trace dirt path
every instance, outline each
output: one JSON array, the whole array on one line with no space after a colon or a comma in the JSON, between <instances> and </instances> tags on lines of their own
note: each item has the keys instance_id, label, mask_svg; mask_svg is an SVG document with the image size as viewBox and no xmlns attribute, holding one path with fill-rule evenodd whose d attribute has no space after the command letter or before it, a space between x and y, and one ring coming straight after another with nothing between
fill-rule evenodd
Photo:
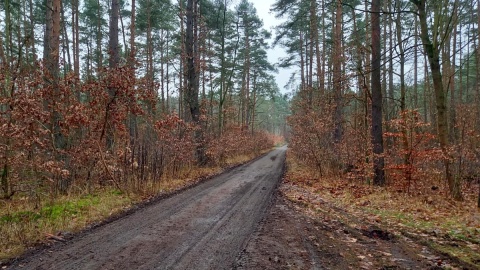
<instances>
[{"instance_id":1,"label":"dirt path","mask_svg":"<svg viewBox=\"0 0 480 270\"><path fill-rule=\"evenodd\" d=\"M151 205L113 222L95 229L90 233L77 237L66 243L60 243L14 263L8 269L173 269L230 269L238 255L262 218L271 202L273 193L282 176L286 147L275 150L254 162L241 166L172 197Z\"/></svg>"}]
</instances>

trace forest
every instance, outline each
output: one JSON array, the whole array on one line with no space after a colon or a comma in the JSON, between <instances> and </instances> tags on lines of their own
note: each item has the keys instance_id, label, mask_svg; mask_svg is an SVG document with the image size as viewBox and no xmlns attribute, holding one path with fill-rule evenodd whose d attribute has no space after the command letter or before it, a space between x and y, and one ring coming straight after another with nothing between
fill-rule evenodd
<instances>
[{"instance_id":1,"label":"forest","mask_svg":"<svg viewBox=\"0 0 480 270\"><path fill-rule=\"evenodd\" d=\"M269 33L262 28L262 23L248 2L242 2L233 10L220 3L206 2L187 12L188 6L177 6L167 1L142 1L130 3L91 1L80 2L62 1L24 1L20 3L6 1L3 6L5 31L2 40L2 153L2 192L5 199L17 192L25 192L38 197L36 193L46 187L52 195L67 192L74 186L107 181L121 189L124 182L138 186L150 181L156 181L166 176L173 176L189 166L222 163L229 157L261 150L271 145L271 138L265 132L280 134L282 127L282 118L288 111L286 100L279 92L272 75L274 68L265 58Z\"/></svg>"},{"instance_id":2,"label":"forest","mask_svg":"<svg viewBox=\"0 0 480 270\"><path fill-rule=\"evenodd\" d=\"M465 183L478 181L478 116L479 110L478 75L478 9L472 1L384 1L363 6L360 1L337 1L335 5L322 5L318 14L316 1L292 10L292 1L277 1L275 8L280 15L295 10L284 25L280 25L276 41L293 51L295 44L291 36L300 35L295 41L302 42L301 50L296 50L298 55L286 60L281 64L290 65L296 59L299 64L301 81L299 90L292 103L293 114L289 123L292 129L291 148L293 153L318 170L320 175L332 173L346 172L377 185L396 185L400 188L407 190L415 186L418 179L437 179L439 184L447 183L449 196L457 200L463 199L462 187ZM295 32L291 29L302 18L301 13L310 15L309 20L302 23ZM335 11L327 13L326 8ZM306 24L311 27L303 29Z\"/></svg>"},{"instance_id":3,"label":"forest","mask_svg":"<svg viewBox=\"0 0 480 270\"><path fill-rule=\"evenodd\" d=\"M289 56L280 62L280 66L295 67L297 73L290 78L298 87L291 101L292 114L288 118L289 157L287 161L287 197L316 211L327 201L375 223L381 223L400 234L415 235L414 241L421 239L430 247L473 263L472 269L477 269L480 217L479 143L480 119L480 53L479 49L480 1L443 0L439 1L424 0L320 1L303 1L277 0L271 10L285 21L276 28L275 44L286 47Z\"/></svg>"},{"instance_id":4,"label":"forest","mask_svg":"<svg viewBox=\"0 0 480 270\"><path fill-rule=\"evenodd\" d=\"M0 233L7 236L0 246L0 259L15 255L42 238L42 233L63 228L78 229L95 220L162 192L175 189L225 168L260 155L281 144L288 143L286 182L320 191L328 183L332 193L347 194L354 203L371 204L366 198L379 190L394 194L404 201L420 201L439 206L449 215L456 213L447 204L475 215L466 228L478 245L480 193L480 1L450 0L276 0L269 11L280 21L273 29L266 29L253 4L247 0L106 0L5 0L0 3L0 85ZM288 86L278 85L275 76L279 69L292 70ZM288 54L276 63L269 62L267 55L272 48L282 48Z\"/></svg>"}]
</instances>

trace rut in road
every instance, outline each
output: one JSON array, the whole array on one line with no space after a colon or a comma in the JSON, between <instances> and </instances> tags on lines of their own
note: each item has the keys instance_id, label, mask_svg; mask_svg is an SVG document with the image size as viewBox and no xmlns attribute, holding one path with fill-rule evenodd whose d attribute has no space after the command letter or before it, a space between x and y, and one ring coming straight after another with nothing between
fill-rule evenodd
<instances>
[{"instance_id":1,"label":"rut in road","mask_svg":"<svg viewBox=\"0 0 480 270\"><path fill-rule=\"evenodd\" d=\"M236 168L174 196L160 201L113 222L100 227L87 234L78 237L67 243L56 245L52 248L43 250L12 265L9 269L164 269L230 269L252 233L265 214L283 172L286 147L282 147L255 161Z\"/></svg>"}]
</instances>

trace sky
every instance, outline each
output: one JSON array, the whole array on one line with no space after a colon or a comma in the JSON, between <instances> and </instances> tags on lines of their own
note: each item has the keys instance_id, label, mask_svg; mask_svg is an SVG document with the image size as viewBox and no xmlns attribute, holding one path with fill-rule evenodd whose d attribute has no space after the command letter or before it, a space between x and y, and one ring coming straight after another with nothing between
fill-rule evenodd
<instances>
[{"instance_id":1,"label":"sky","mask_svg":"<svg viewBox=\"0 0 480 270\"><path fill-rule=\"evenodd\" d=\"M264 24L264 28L268 30L272 33L272 38L269 43L271 44L273 41L273 37L275 34L273 27L280 24L282 21L276 18L270 11L271 6L276 0L252 0L253 4L257 11L258 16L262 19ZM289 82L288 81L293 70L289 69L279 69L279 73L276 76L277 85L282 93L287 93L291 91L283 87ZM287 56L285 50L279 46L269 49L268 54L268 58L270 62L274 64L277 63L279 58Z\"/></svg>"}]
</instances>

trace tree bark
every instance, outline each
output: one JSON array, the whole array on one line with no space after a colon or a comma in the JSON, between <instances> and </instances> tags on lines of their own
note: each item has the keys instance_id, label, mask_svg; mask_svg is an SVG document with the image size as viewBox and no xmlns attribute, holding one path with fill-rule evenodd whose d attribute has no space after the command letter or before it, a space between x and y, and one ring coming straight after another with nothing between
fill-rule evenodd
<instances>
[{"instance_id":1,"label":"tree bark","mask_svg":"<svg viewBox=\"0 0 480 270\"><path fill-rule=\"evenodd\" d=\"M60 33L60 21L61 5L60 0L49 0L47 3L47 24L45 36L45 45L44 52L46 72L45 80L47 86L51 87L52 96L47 99L48 109L51 113L51 129L53 136L54 144L57 149L63 148L64 142L60 127L60 114L57 108L57 101L60 96L60 91L58 86L59 80L59 67Z\"/></svg>"},{"instance_id":2,"label":"tree bark","mask_svg":"<svg viewBox=\"0 0 480 270\"><path fill-rule=\"evenodd\" d=\"M478 43L476 51L476 83L477 81L476 88L476 105L477 103L476 112L477 114L476 129L478 133L480 130L480 28L479 26L477 30L478 32L477 37ZM476 25L480 26L480 1L477 1L477 12L478 24ZM479 194L479 208L480 206L480 192Z\"/></svg>"},{"instance_id":3,"label":"tree bark","mask_svg":"<svg viewBox=\"0 0 480 270\"><path fill-rule=\"evenodd\" d=\"M33 10L33 4L32 0L29 0L29 13L30 27L31 45L31 50L33 58L33 63L34 65L37 60L37 58L36 51L34 37L35 24Z\"/></svg>"},{"instance_id":4,"label":"tree bark","mask_svg":"<svg viewBox=\"0 0 480 270\"><path fill-rule=\"evenodd\" d=\"M199 127L195 132L195 138L197 146L196 149L196 153L197 163L200 165L205 165L205 152L203 140L203 130L201 130L200 119L200 113L198 93L199 93L199 81L198 79L199 73L196 67L196 61L198 61L198 55L195 54L195 45L196 35L195 26L198 20L195 6L197 5L197 1L193 0L188 0L186 10L186 24L185 47L186 64L185 79L187 86L185 90L185 101L188 106L191 117L191 121Z\"/></svg>"}]
</instances>

